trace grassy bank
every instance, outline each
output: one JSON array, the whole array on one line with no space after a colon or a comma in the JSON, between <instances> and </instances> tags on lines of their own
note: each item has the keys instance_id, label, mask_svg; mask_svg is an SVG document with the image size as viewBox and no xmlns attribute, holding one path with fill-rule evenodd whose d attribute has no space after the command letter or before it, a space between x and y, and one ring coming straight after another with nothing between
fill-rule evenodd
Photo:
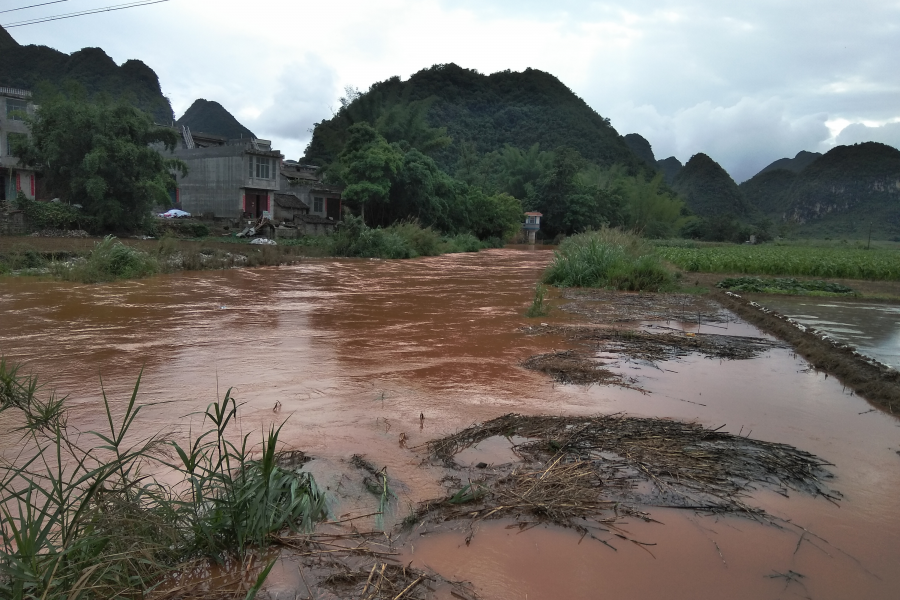
<instances>
[{"instance_id":1,"label":"grassy bank","mask_svg":"<svg viewBox=\"0 0 900 600\"><path fill-rule=\"evenodd\" d=\"M573 236L565 239L556 252L553 261L542 277L543 283L560 287L597 287L631 291L660 291L674 287L675 278L664 266L652 247L638 236L616 229L603 229Z\"/></svg>"},{"instance_id":2,"label":"grassy bank","mask_svg":"<svg viewBox=\"0 0 900 600\"><path fill-rule=\"evenodd\" d=\"M271 535L280 531L309 529L326 514L324 495L309 474L280 467L276 450L280 428L271 428L257 447L250 446L250 434L240 438L236 402L228 392L222 400L210 405L203 416L203 428L183 445L160 434L141 437L137 399L139 379L119 418L103 394L108 430L82 433L67 425L66 401L42 390L34 377L22 375L16 367L0 360L0 412L6 413L4 421L14 423L18 451L0 466L0 506L4 518L0 533L0 597L13 599L82 600L143 597L155 589L163 599L168 597L162 589L176 574L190 570L201 560L234 565L265 548ZM268 573L268 567L248 581L239 581L231 592L251 599ZM179 475L175 484L160 482L147 474L162 470Z\"/></svg>"},{"instance_id":3,"label":"grassy bank","mask_svg":"<svg viewBox=\"0 0 900 600\"><path fill-rule=\"evenodd\" d=\"M893 248L871 248L834 245L696 245L692 246L658 246L657 251L664 259L689 272L724 273L735 273L757 275L814 277L890 281L900 281L900 250Z\"/></svg>"},{"instance_id":4,"label":"grassy bank","mask_svg":"<svg viewBox=\"0 0 900 600\"><path fill-rule=\"evenodd\" d=\"M462 252L476 252L485 248L502 246L503 242L498 239L483 241L470 234L447 236L413 222L399 223L387 228L368 228L357 218L349 217L340 229L331 236L305 236L300 238L279 240L277 245L251 245L248 240L232 237L185 239L166 235L158 240L119 239L109 236L99 241L95 239L69 238L0 237L0 275L50 276L65 280L91 283L144 277L156 274L190 270L212 270L238 267L271 266L295 263L305 257L349 257L402 259Z\"/></svg>"}]
</instances>

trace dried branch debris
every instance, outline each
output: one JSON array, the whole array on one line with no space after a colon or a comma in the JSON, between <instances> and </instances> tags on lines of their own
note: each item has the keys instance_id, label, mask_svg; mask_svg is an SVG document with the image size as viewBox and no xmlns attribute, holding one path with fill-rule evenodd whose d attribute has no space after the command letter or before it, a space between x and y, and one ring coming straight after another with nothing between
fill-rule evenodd
<instances>
[{"instance_id":1,"label":"dried branch debris","mask_svg":"<svg viewBox=\"0 0 900 600\"><path fill-rule=\"evenodd\" d=\"M590 519L607 528L622 514L645 517L639 508L653 506L693 509L713 513L737 513L765 520L765 512L746 503L751 492L762 485L786 496L791 490L822 496L834 502L840 494L825 487L822 481L831 477L822 459L788 445L755 440L692 423L617 415L583 417L526 416L509 414L427 443L430 458L453 470L462 469L455 461L456 454L492 436L527 438L512 448L524 462L474 480L451 496L421 505L418 519L498 518L511 517L524 524L543 521L587 531L581 519Z\"/></svg>"}]
</instances>

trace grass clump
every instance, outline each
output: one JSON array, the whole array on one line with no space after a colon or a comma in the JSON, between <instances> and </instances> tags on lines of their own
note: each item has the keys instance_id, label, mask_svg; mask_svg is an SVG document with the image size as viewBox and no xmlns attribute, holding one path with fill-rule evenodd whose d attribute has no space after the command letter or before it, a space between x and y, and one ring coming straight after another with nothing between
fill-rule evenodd
<instances>
[{"instance_id":1,"label":"grass clump","mask_svg":"<svg viewBox=\"0 0 900 600\"><path fill-rule=\"evenodd\" d=\"M19 452L0 467L0 509L4 515L0 532L0 597L18 600L84 600L144 597L203 559L228 564L262 548L278 531L308 529L325 515L325 499L310 475L280 468L276 449L280 428L272 428L262 440L260 458L252 458L247 435L238 444L232 443L238 406L228 392L222 400L210 405L202 416L205 429L185 446L161 435L140 436L136 422L142 406L135 404L141 378L120 411L103 395L108 430L97 432L79 432L66 423L65 398L43 397L42 390L34 377L20 375L18 368L0 360L0 411L21 423ZM161 483L146 473L164 469L182 476L173 483ZM258 588L247 583L239 595L250 599ZM268 572L264 569L257 579L258 585Z\"/></svg>"},{"instance_id":2,"label":"grass clump","mask_svg":"<svg viewBox=\"0 0 900 600\"><path fill-rule=\"evenodd\" d=\"M159 272L159 264L153 256L145 252L124 244L113 236L109 235L97 244L86 259L75 263L56 266L56 275L65 280L92 283L106 282L121 279L133 279L146 277Z\"/></svg>"},{"instance_id":3,"label":"grass clump","mask_svg":"<svg viewBox=\"0 0 900 600\"><path fill-rule=\"evenodd\" d=\"M539 282L535 287L533 302L526 312L524 316L531 318L546 316L549 314L550 310L549 304L545 301L545 296L547 292L547 287Z\"/></svg>"},{"instance_id":4,"label":"grass clump","mask_svg":"<svg viewBox=\"0 0 900 600\"><path fill-rule=\"evenodd\" d=\"M664 268L655 252L637 236L615 229L604 229L588 232L566 238L555 253L554 259L542 277L542 283L564 287L599 287L630 291L658 291L672 287L675 283L672 274Z\"/></svg>"},{"instance_id":5,"label":"grass clump","mask_svg":"<svg viewBox=\"0 0 900 600\"><path fill-rule=\"evenodd\" d=\"M802 281L792 278L771 278L765 279L757 277L738 277L734 278L727 278L715 285L719 288L736 291L774 294L847 296L857 294L852 288L841 284L819 280Z\"/></svg>"}]
</instances>

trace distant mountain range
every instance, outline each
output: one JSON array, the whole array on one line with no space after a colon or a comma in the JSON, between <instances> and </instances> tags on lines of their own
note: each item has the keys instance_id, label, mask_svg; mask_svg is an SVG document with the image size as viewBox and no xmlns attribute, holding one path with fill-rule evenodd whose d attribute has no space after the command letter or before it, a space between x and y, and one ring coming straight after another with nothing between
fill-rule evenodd
<instances>
[{"instance_id":1,"label":"distant mountain range","mask_svg":"<svg viewBox=\"0 0 900 600\"><path fill-rule=\"evenodd\" d=\"M802 225L805 232L811 235L833 236L854 236L863 235L870 230L879 237L895 237L900 235L900 150L880 143L868 142L849 146L837 146L823 155L803 151L794 158L777 161L740 186L750 205L776 220L784 220Z\"/></svg>"},{"instance_id":2,"label":"distant mountain range","mask_svg":"<svg viewBox=\"0 0 900 600\"><path fill-rule=\"evenodd\" d=\"M123 98L149 113L160 123L170 123L174 118L170 102L162 93L157 75L152 69L139 60L128 60L119 67L101 48L85 48L69 55L45 46L30 45L22 46L4 29L0 26L0 86L12 87L34 91L40 82L46 82L58 88L62 88L67 81L74 81L81 85L91 98L103 94L113 98Z\"/></svg>"}]
</instances>

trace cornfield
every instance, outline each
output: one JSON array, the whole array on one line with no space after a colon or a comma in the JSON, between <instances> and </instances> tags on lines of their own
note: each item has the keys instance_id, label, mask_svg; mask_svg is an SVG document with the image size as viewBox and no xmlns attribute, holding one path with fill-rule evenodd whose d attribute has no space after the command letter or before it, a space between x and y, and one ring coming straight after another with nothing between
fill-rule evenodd
<instances>
[{"instance_id":1,"label":"cornfield","mask_svg":"<svg viewBox=\"0 0 900 600\"><path fill-rule=\"evenodd\" d=\"M689 272L736 273L781 276L801 276L874 280L900 280L900 251L885 249L876 249L787 246L721 246L694 248L674 247L660 247L656 250L664 259Z\"/></svg>"}]
</instances>

